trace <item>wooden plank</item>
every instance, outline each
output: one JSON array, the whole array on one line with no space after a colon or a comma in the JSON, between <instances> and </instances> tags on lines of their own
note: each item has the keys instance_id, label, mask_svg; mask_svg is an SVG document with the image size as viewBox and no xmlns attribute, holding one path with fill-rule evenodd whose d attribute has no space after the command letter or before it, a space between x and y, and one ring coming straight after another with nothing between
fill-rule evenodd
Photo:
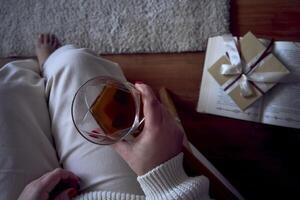
<instances>
[{"instance_id":1,"label":"wooden plank","mask_svg":"<svg viewBox=\"0 0 300 200\"><path fill-rule=\"evenodd\" d=\"M275 38L277 40L289 40L300 41L300 0L236 0L231 0L231 32L235 35L243 35L250 30L254 33L259 37L264 37L266 36Z\"/></svg>"}]
</instances>

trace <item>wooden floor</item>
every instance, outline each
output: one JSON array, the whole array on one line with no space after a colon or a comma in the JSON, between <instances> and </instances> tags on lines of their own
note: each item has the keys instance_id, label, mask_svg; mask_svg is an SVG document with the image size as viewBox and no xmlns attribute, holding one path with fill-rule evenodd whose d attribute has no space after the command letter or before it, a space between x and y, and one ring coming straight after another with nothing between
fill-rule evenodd
<instances>
[{"instance_id":1,"label":"wooden floor","mask_svg":"<svg viewBox=\"0 0 300 200\"><path fill-rule=\"evenodd\" d=\"M192 142L238 189L247 199L289 199L287 198L300 199L299 185L300 171L299 157L300 153L300 139L299 130L265 125L198 113L195 110L198 97L205 54L204 52L193 52L195 53L163 54L142 54L120 55L102 55L106 58L119 63L128 79L133 82L141 81L150 85L156 90L162 86L166 87L170 90L189 138ZM289 40L300 41L300 0L231 0L231 32L235 35L242 35L250 30L259 37L272 37L278 40ZM10 60L1 59L0 65Z\"/></svg>"}]
</instances>

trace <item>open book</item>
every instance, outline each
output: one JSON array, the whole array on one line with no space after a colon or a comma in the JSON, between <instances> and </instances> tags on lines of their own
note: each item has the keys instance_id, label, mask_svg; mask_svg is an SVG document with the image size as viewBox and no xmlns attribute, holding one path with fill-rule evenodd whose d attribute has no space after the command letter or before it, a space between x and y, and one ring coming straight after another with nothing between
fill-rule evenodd
<instances>
[{"instance_id":1,"label":"open book","mask_svg":"<svg viewBox=\"0 0 300 200\"><path fill-rule=\"evenodd\" d=\"M244 111L240 110L230 97L228 96L209 73L207 69L218 60L222 56L226 54L224 43L222 37L218 36L217 37L209 38L207 47L204 67L203 71L202 82L200 90L200 94L197 107L198 112L206 113L224 116L238 119L282 126L296 128L300 129L300 77L299 79L300 71L300 43L279 41L274 43L273 54L293 73L284 79L283 83L279 83L262 97L248 108Z\"/></svg>"}]
</instances>

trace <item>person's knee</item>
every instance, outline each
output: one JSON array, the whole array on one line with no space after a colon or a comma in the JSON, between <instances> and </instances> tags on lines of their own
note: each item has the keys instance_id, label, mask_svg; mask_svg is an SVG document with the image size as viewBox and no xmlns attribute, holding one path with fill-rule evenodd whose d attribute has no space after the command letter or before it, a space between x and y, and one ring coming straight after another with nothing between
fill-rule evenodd
<instances>
[{"instance_id":1,"label":"person's knee","mask_svg":"<svg viewBox=\"0 0 300 200\"><path fill-rule=\"evenodd\" d=\"M75 68L77 70L89 65L90 55L80 49L72 48L67 48L63 49L58 49L58 52L54 52L49 58L44 65L44 70L51 73L51 74L61 70L65 68L71 69Z\"/></svg>"}]
</instances>

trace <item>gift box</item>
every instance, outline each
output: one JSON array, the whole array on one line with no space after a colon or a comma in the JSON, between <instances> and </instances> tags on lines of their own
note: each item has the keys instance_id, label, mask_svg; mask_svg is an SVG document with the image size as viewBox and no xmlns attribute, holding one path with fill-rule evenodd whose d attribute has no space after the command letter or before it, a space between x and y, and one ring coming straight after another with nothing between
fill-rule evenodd
<instances>
[{"instance_id":1,"label":"gift box","mask_svg":"<svg viewBox=\"0 0 300 200\"><path fill-rule=\"evenodd\" d=\"M209 72L216 81L232 99L241 110L245 110L252 104L265 94L273 87L280 82L280 80L289 74L289 70L272 54L272 49L273 41L269 41L264 44L249 31L242 39L235 38L230 35L222 35L226 49L226 53L213 64L208 70Z\"/></svg>"}]
</instances>

